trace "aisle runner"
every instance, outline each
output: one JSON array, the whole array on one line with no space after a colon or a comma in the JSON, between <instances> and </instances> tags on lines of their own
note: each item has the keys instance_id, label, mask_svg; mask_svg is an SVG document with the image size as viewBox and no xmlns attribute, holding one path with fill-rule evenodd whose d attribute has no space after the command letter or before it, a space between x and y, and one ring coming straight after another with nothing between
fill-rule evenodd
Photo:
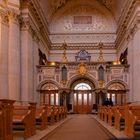
<instances>
[{"instance_id":1,"label":"aisle runner","mask_svg":"<svg viewBox=\"0 0 140 140\"><path fill-rule=\"evenodd\" d=\"M52 135L45 139L43 140L113 140L114 138L111 134L104 130L99 123L90 116L92 115L86 115L80 114L82 115L74 115L74 117L65 123L55 131Z\"/></svg>"}]
</instances>

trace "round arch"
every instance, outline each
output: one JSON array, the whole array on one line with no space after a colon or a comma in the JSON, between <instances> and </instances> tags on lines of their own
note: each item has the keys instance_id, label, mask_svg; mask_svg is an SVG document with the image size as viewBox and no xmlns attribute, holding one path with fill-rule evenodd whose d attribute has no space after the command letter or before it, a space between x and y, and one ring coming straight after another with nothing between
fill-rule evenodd
<instances>
[{"instance_id":1,"label":"round arch","mask_svg":"<svg viewBox=\"0 0 140 140\"><path fill-rule=\"evenodd\" d=\"M123 88L126 90L128 90L128 86L124 81L118 80L113 80L108 83L107 84L105 87L107 89L113 84L117 83L125 87Z\"/></svg>"},{"instance_id":2,"label":"round arch","mask_svg":"<svg viewBox=\"0 0 140 140\"><path fill-rule=\"evenodd\" d=\"M106 86L107 93L106 96L106 100L108 99L112 101L114 105L117 104L122 105L126 103L127 93L128 89L128 85L123 81L119 80L112 80L114 81L110 81Z\"/></svg>"},{"instance_id":3,"label":"round arch","mask_svg":"<svg viewBox=\"0 0 140 140\"><path fill-rule=\"evenodd\" d=\"M92 77L88 75L80 77L82 76L80 75L76 75L74 76L68 81L67 86L68 88L72 88L74 84L75 83L77 83L75 82L79 80L80 82L80 80L83 81L80 79L86 80L87 83L89 80L90 86L92 83L92 87L97 88L98 87L98 83L97 83L96 79L95 79Z\"/></svg>"},{"instance_id":4,"label":"round arch","mask_svg":"<svg viewBox=\"0 0 140 140\"><path fill-rule=\"evenodd\" d=\"M42 89L42 88L45 84L50 83L55 85L59 88L57 89L60 89L60 84L57 82L53 80L44 80L46 81L42 81L38 86L37 89L38 91Z\"/></svg>"}]
</instances>

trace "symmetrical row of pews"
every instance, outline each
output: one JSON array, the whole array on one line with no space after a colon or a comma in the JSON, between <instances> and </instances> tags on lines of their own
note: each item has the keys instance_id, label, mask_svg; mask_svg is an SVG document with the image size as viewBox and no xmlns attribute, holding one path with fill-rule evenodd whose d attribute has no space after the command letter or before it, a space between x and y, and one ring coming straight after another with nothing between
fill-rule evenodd
<instances>
[{"instance_id":1,"label":"symmetrical row of pews","mask_svg":"<svg viewBox=\"0 0 140 140\"><path fill-rule=\"evenodd\" d=\"M98 114L97 114L99 118L107 123L111 126L114 126L118 131L124 130L124 132L128 137L132 138L136 137L140 137L140 103L130 103L125 105L119 106L120 105L114 106L98 106Z\"/></svg>"},{"instance_id":2,"label":"symmetrical row of pews","mask_svg":"<svg viewBox=\"0 0 140 140\"><path fill-rule=\"evenodd\" d=\"M40 128L42 130L46 128L47 128L47 124L53 125L52 124L61 120L67 117L67 108L63 106L53 106L43 105L37 106L36 103L18 102L12 101L14 100L0 99L0 140L13 140L13 131L16 130L18 131L21 130L24 132L24 136L23 134L24 139L28 138L36 134L36 128Z\"/></svg>"}]
</instances>

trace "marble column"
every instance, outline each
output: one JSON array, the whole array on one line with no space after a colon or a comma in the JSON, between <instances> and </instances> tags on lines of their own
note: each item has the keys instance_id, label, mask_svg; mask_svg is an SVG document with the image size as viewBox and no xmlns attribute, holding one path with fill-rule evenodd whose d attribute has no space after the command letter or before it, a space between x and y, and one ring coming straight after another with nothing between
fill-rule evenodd
<instances>
[{"instance_id":1,"label":"marble column","mask_svg":"<svg viewBox=\"0 0 140 140\"><path fill-rule=\"evenodd\" d=\"M7 99L8 97L8 46L9 32L9 28L8 24L9 20L8 19L8 15L0 13L0 68L1 66L0 71L0 98L4 98Z\"/></svg>"},{"instance_id":2,"label":"marble column","mask_svg":"<svg viewBox=\"0 0 140 140\"><path fill-rule=\"evenodd\" d=\"M8 82L9 98L12 99L16 100L20 100L20 34L19 25L18 14L14 11L9 11L9 40L8 57Z\"/></svg>"},{"instance_id":3,"label":"marble column","mask_svg":"<svg viewBox=\"0 0 140 140\"><path fill-rule=\"evenodd\" d=\"M32 33L32 29L30 24L29 19L28 17L25 18L23 17L21 25L21 100L24 101L33 101L33 44Z\"/></svg>"}]
</instances>

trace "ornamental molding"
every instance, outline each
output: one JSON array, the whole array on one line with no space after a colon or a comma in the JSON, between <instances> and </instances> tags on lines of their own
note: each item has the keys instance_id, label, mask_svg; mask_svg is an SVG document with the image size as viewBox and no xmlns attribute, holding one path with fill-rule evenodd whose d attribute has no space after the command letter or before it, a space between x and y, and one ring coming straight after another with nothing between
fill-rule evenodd
<instances>
[{"instance_id":1,"label":"ornamental molding","mask_svg":"<svg viewBox=\"0 0 140 140\"><path fill-rule=\"evenodd\" d=\"M119 35L118 36L116 40L116 45L118 49L122 49L120 48L124 45L121 45L125 42L128 42L133 39L134 36L137 31L139 31L140 27L140 11L136 11L138 10L136 8L134 12L133 12L127 25L127 27L124 27L122 33Z\"/></svg>"},{"instance_id":2,"label":"ornamental molding","mask_svg":"<svg viewBox=\"0 0 140 140\"><path fill-rule=\"evenodd\" d=\"M49 34L48 25L48 23L42 10L39 6L39 2L36 0L31 0L30 3L30 10L34 19L36 20L38 28L39 28L40 35L43 37L40 37L44 40L43 43L44 41L46 45L44 45L48 47L48 49L49 49L51 42L49 36L50 32Z\"/></svg>"},{"instance_id":3,"label":"ornamental molding","mask_svg":"<svg viewBox=\"0 0 140 140\"><path fill-rule=\"evenodd\" d=\"M134 36L134 31L133 29L135 25L136 27L138 19L139 11L137 11L137 7L140 6L140 4L138 0L132 0L128 1L128 2L126 7L125 5L126 9L124 9L124 13L122 13L122 15L119 20L120 20L118 24L119 24L117 32L116 44L116 48L119 48L124 40L129 40L131 35L132 35L132 32Z\"/></svg>"},{"instance_id":4,"label":"ornamental molding","mask_svg":"<svg viewBox=\"0 0 140 140\"><path fill-rule=\"evenodd\" d=\"M90 43L92 44L86 43L78 43L80 44L74 43L76 44L72 43L70 44L69 42L67 45L67 50L81 50L82 49L89 50L93 49L91 50L95 49L93 50L98 50L98 44L100 43ZM112 49L112 50L116 49L115 46L115 44L113 43L108 44L110 43L103 43L104 45L104 49L103 47L104 51L106 49ZM49 50L63 50L62 44L53 44L52 46L51 44L51 49Z\"/></svg>"},{"instance_id":5,"label":"ornamental molding","mask_svg":"<svg viewBox=\"0 0 140 140\"><path fill-rule=\"evenodd\" d=\"M52 45L55 44L63 43L65 39L66 42L73 43L85 43L89 44L102 42L107 43L114 43L116 39L116 34L107 33L105 34L72 34L68 35L62 34L50 35L50 39L52 43Z\"/></svg>"}]
</instances>

